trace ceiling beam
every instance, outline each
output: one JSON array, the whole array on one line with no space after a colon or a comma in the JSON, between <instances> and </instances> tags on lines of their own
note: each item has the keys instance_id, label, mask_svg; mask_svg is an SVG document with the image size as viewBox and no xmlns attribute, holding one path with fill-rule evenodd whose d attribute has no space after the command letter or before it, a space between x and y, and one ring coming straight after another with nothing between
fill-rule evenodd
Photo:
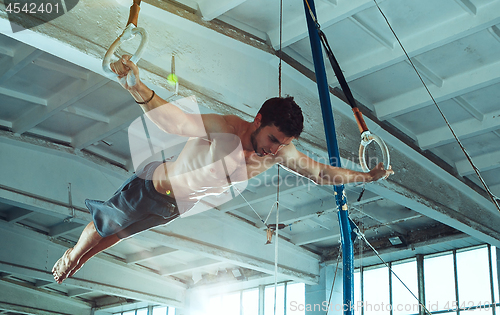
<instances>
[{"instance_id":1,"label":"ceiling beam","mask_svg":"<svg viewBox=\"0 0 500 315\"><path fill-rule=\"evenodd\" d=\"M427 86L429 90L438 104L442 102L500 82L500 62L497 62L445 79L441 88L431 85ZM424 87L422 86L408 92L373 104L375 108L376 114L379 120L384 120L398 116L433 104L432 100Z\"/></svg>"},{"instance_id":2,"label":"ceiling beam","mask_svg":"<svg viewBox=\"0 0 500 315\"><path fill-rule=\"evenodd\" d=\"M475 5L469 0L455 0L464 10L470 14L475 16L477 12L477 9Z\"/></svg>"},{"instance_id":3,"label":"ceiling beam","mask_svg":"<svg viewBox=\"0 0 500 315\"><path fill-rule=\"evenodd\" d=\"M64 109L91 93L98 89L109 82L110 80L96 74L91 74L88 80L77 80L57 93L47 100L47 106L42 107L38 107L31 111L25 113L14 121L12 130L18 134L22 134Z\"/></svg>"},{"instance_id":4,"label":"ceiling beam","mask_svg":"<svg viewBox=\"0 0 500 315\"><path fill-rule=\"evenodd\" d=\"M67 295L69 297L75 297L80 296L85 294L93 292L92 291L92 290L77 288L75 289L69 289Z\"/></svg>"},{"instance_id":5,"label":"ceiling beam","mask_svg":"<svg viewBox=\"0 0 500 315\"><path fill-rule=\"evenodd\" d=\"M22 92L17 91L9 89L4 87L0 87L0 94L13 98L38 105L46 106L47 104L47 99L42 98Z\"/></svg>"},{"instance_id":6,"label":"ceiling beam","mask_svg":"<svg viewBox=\"0 0 500 315\"><path fill-rule=\"evenodd\" d=\"M150 230L137 235L136 237L174 248L184 251L199 254L212 259L226 262L246 268L251 269L270 274L274 274L274 263L258 257L254 257L244 253L232 251L224 248L218 247L199 241L171 233L167 234L155 232ZM317 275L285 267L280 263L278 270L278 275L298 281L303 281L308 284L312 284L317 283Z\"/></svg>"},{"instance_id":7,"label":"ceiling beam","mask_svg":"<svg viewBox=\"0 0 500 315\"><path fill-rule=\"evenodd\" d=\"M378 253L385 260L390 257L391 253L408 250L410 253L409 257L414 257L415 253L421 253L422 246L424 247L435 244L444 244L450 241L469 237L469 236L445 225L438 225L438 226L415 231L405 236L406 246L396 245L392 245L387 237L380 238L376 238L369 240L370 244L376 248ZM378 264L381 262L371 248L364 243L363 240L357 240L362 242L363 246L354 246L354 255L361 260L364 260L370 257L376 258ZM324 264L335 264L338 256L339 246L335 248L324 252ZM362 251L362 259L359 252Z\"/></svg>"},{"instance_id":8,"label":"ceiling beam","mask_svg":"<svg viewBox=\"0 0 500 315\"><path fill-rule=\"evenodd\" d=\"M49 236L53 237L57 237L73 232L83 230L84 225L83 224L69 221L67 222L65 221L50 227L49 234Z\"/></svg>"},{"instance_id":9,"label":"ceiling beam","mask_svg":"<svg viewBox=\"0 0 500 315\"><path fill-rule=\"evenodd\" d=\"M44 289L43 286L39 287L35 285L27 283L23 281L11 279L3 279L1 283L2 285L6 285L17 289L34 295L38 295L49 300L53 300L53 302L59 302L68 304L72 306L81 307L89 307L91 304L80 300L73 299L69 299L65 295ZM13 274L22 275L24 274L19 271L23 270L30 269L23 266L18 266L3 262L0 262L0 269L4 270L8 269L13 270ZM49 282L37 279L35 279L40 283Z\"/></svg>"},{"instance_id":10,"label":"ceiling beam","mask_svg":"<svg viewBox=\"0 0 500 315\"><path fill-rule=\"evenodd\" d=\"M34 307L23 305L5 302L0 302L0 309L6 310L0 314L26 314L49 315L69 315L71 313L65 313L59 312L49 309L42 309L39 307ZM71 315L79 315L76 313L72 314ZM88 314L87 310L84 314Z\"/></svg>"},{"instance_id":11,"label":"ceiling beam","mask_svg":"<svg viewBox=\"0 0 500 315\"><path fill-rule=\"evenodd\" d=\"M229 212L246 206L253 205L257 203L272 200L276 200L276 189L269 189L270 186L277 187L271 183L262 183L262 176L248 181L248 186L253 186L258 183L259 186L255 189L255 192L249 191L243 191L242 196L238 196L218 207L222 212ZM296 176L292 174L288 174L280 179L280 194L289 194L304 189L304 185L293 186L289 186L287 179L292 179L291 182L295 183Z\"/></svg>"},{"instance_id":12,"label":"ceiling beam","mask_svg":"<svg viewBox=\"0 0 500 315\"><path fill-rule=\"evenodd\" d=\"M495 151L493 152L487 153L480 155L472 157L473 162L480 171L486 171L500 167L500 151ZM475 173L475 172L467 159L463 159L455 162L455 166L460 176L467 176Z\"/></svg>"},{"instance_id":13,"label":"ceiling beam","mask_svg":"<svg viewBox=\"0 0 500 315\"><path fill-rule=\"evenodd\" d=\"M23 44L16 50L14 56L10 62L6 65L4 65L0 71L0 84L5 82L25 67L43 54L44 52L40 50L34 48Z\"/></svg>"},{"instance_id":14,"label":"ceiling beam","mask_svg":"<svg viewBox=\"0 0 500 315\"><path fill-rule=\"evenodd\" d=\"M391 39L387 39L384 35L380 34L377 30L372 27L367 23L361 17L351 16L347 18L357 26L388 49L394 49L394 41L391 37Z\"/></svg>"},{"instance_id":15,"label":"ceiling beam","mask_svg":"<svg viewBox=\"0 0 500 315\"><path fill-rule=\"evenodd\" d=\"M143 113L139 107L133 102L128 101L119 106L123 109L111 116L108 123L98 122L81 131L73 137L71 144L75 149L80 150L85 148L96 142L104 139L117 132L126 128L138 117Z\"/></svg>"},{"instance_id":16,"label":"ceiling beam","mask_svg":"<svg viewBox=\"0 0 500 315\"><path fill-rule=\"evenodd\" d=\"M435 73L428 67L422 64L416 57L412 58L411 59L411 60L413 64L421 76L425 77L428 80L436 86L438 87L442 87L443 83L443 79L440 77ZM406 63L411 66L410 62L407 60L405 60Z\"/></svg>"},{"instance_id":17,"label":"ceiling beam","mask_svg":"<svg viewBox=\"0 0 500 315\"><path fill-rule=\"evenodd\" d=\"M245 2L247 0L222 0L214 1L206 0L202 0L197 2L204 21L210 21L214 19Z\"/></svg>"},{"instance_id":18,"label":"ceiling beam","mask_svg":"<svg viewBox=\"0 0 500 315\"><path fill-rule=\"evenodd\" d=\"M340 239L340 235L338 230L334 231L323 229L314 229L310 232L297 234L292 236L291 242L298 246L305 245L326 240L335 239Z\"/></svg>"},{"instance_id":19,"label":"ceiling beam","mask_svg":"<svg viewBox=\"0 0 500 315\"><path fill-rule=\"evenodd\" d=\"M177 307L182 307L182 302L178 300L169 297L142 292L136 289L130 288L120 287L106 283L88 280L78 277L73 277L65 280L66 285L68 285L99 292L105 294L118 296L156 303L171 305ZM0 262L0 270L8 270L13 273L35 278L49 278L53 275L49 272L44 270L39 270L32 268L28 268L23 266L10 264L5 262ZM65 302L72 303L86 304L78 300L69 298L65 296L61 296L60 299Z\"/></svg>"},{"instance_id":20,"label":"ceiling beam","mask_svg":"<svg viewBox=\"0 0 500 315\"><path fill-rule=\"evenodd\" d=\"M457 135L461 140L483 134L496 130L500 128L500 111L496 111L485 114L483 121L478 122L476 118L470 118L453 124L452 127ZM420 148L424 150L455 142L456 141L448 127L443 122L443 126L441 127L426 131L417 135L417 141Z\"/></svg>"},{"instance_id":21,"label":"ceiling beam","mask_svg":"<svg viewBox=\"0 0 500 315\"><path fill-rule=\"evenodd\" d=\"M203 215L213 218L215 217L217 221L222 222L228 226L237 227L241 232L258 238L262 240L264 244L267 237L266 231L261 227L251 225L242 220L227 213L223 213L216 210L212 210L207 212ZM295 257L305 257L314 259L319 261L320 257L319 255L315 254L308 250L298 247L291 243L283 239L280 244L282 249L293 252Z\"/></svg>"},{"instance_id":22,"label":"ceiling beam","mask_svg":"<svg viewBox=\"0 0 500 315\"><path fill-rule=\"evenodd\" d=\"M35 59L32 63L42 68L52 71L56 71L66 76L69 76L78 79L88 80L91 72L85 69L79 67L75 65L58 63L48 60L41 58Z\"/></svg>"},{"instance_id":23,"label":"ceiling beam","mask_svg":"<svg viewBox=\"0 0 500 315\"><path fill-rule=\"evenodd\" d=\"M367 0L353 0L349 1L341 1L335 6L330 3L322 2L316 4L316 10L317 18L323 29L325 29L330 26L375 5L373 1ZM282 48L284 48L307 37L308 35L308 30L305 17L301 14L296 19L290 19L283 24L283 29L287 31L282 33ZM279 26L268 32L268 36L274 49L278 50L280 46L280 35Z\"/></svg>"},{"instance_id":24,"label":"ceiling beam","mask_svg":"<svg viewBox=\"0 0 500 315\"><path fill-rule=\"evenodd\" d=\"M488 30L493 37L498 41L500 42L500 28L494 25L495 26L491 26Z\"/></svg>"},{"instance_id":25,"label":"ceiling beam","mask_svg":"<svg viewBox=\"0 0 500 315\"><path fill-rule=\"evenodd\" d=\"M28 210L21 208L14 207L14 209L8 211L6 221L10 223L15 223L23 220L30 217L31 216L36 213L36 212Z\"/></svg>"},{"instance_id":26,"label":"ceiling beam","mask_svg":"<svg viewBox=\"0 0 500 315\"><path fill-rule=\"evenodd\" d=\"M207 267L209 267L221 264L222 262L218 260L206 258L202 259L190 262L185 265L170 266L170 267L161 268L160 273L160 275L165 276L173 275L192 271Z\"/></svg>"},{"instance_id":27,"label":"ceiling beam","mask_svg":"<svg viewBox=\"0 0 500 315\"><path fill-rule=\"evenodd\" d=\"M461 96L459 96L452 99L458 104L465 110L475 118L480 121L483 121L485 115L478 110Z\"/></svg>"},{"instance_id":28,"label":"ceiling beam","mask_svg":"<svg viewBox=\"0 0 500 315\"><path fill-rule=\"evenodd\" d=\"M107 116L97 112L87 109L79 107L71 106L66 107L68 108L63 109L63 112L68 113L70 113L78 116L87 118L100 122L109 123L110 119Z\"/></svg>"},{"instance_id":29,"label":"ceiling beam","mask_svg":"<svg viewBox=\"0 0 500 315\"><path fill-rule=\"evenodd\" d=\"M435 29L429 29L425 32L419 34L415 34L410 38L400 38L409 56L412 58L435 48L443 46L470 35L489 28L500 23L500 17L495 12L500 12L500 2L496 1L489 3L481 8L477 15L471 19L470 15L463 15L442 23L436 24ZM350 82L401 62L407 59L404 53L399 49L388 50L388 49L373 50L372 55L366 55L342 66L347 81ZM381 117L386 117L385 113L381 113ZM402 106L408 99L400 103ZM330 85L335 85L332 81ZM445 80L446 84L449 81Z\"/></svg>"},{"instance_id":30,"label":"ceiling beam","mask_svg":"<svg viewBox=\"0 0 500 315\"><path fill-rule=\"evenodd\" d=\"M166 255L174 253L179 252L179 250L167 247L168 246L161 246L159 247L154 248L151 250L146 250L126 255L126 263L129 264L138 263L149 260L155 258L161 257Z\"/></svg>"}]
</instances>

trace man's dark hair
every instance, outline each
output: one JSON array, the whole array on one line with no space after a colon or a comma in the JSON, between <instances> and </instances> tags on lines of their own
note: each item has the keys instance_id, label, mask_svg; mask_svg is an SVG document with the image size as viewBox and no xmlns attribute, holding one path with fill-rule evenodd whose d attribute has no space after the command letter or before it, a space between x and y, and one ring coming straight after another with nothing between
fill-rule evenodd
<instances>
[{"instance_id":1,"label":"man's dark hair","mask_svg":"<svg viewBox=\"0 0 500 315\"><path fill-rule=\"evenodd\" d=\"M277 97L269 99L265 101L258 113L262 114L261 127L269 126L273 124L288 137L293 137L298 138L303 130L303 122L304 120L301 109L295 102L292 96L285 97Z\"/></svg>"}]
</instances>

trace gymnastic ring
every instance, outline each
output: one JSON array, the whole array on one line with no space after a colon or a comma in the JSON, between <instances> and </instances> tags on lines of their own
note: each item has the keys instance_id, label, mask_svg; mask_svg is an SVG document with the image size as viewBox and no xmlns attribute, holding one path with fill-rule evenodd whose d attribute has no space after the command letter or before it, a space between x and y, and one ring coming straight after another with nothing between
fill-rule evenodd
<instances>
[{"instance_id":1,"label":"gymnastic ring","mask_svg":"<svg viewBox=\"0 0 500 315\"><path fill-rule=\"evenodd\" d=\"M384 141L379 137L375 135L370 133L370 131L366 131L361 134L361 143L359 149L359 156L360 164L364 172L368 172L370 171L366 163L365 154L365 149L367 145L374 141L378 144L382 152L384 167L387 170L390 165L390 158L389 151Z\"/></svg>"},{"instance_id":2,"label":"gymnastic ring","mask_svg":"<svg viewBox=\"0 0 500 315\"><path fill-rule=\"evenodd\" d=\"M143 54L147 45L148 39L148 35L144 28L136 27L134 24L130 23L124 30L122 34L113 42L106 53L102 63L102 67L106 75L111 78L115 78L117 75L112 71L110 66L112 57L116 49L124 42L129 40L133 38L137 35L141 35L141 42L137 50L130 60L135 64L139 61ZM134 85L130 72L127 76L127 83L130 85Z\"/></svg>"}]
</instances>

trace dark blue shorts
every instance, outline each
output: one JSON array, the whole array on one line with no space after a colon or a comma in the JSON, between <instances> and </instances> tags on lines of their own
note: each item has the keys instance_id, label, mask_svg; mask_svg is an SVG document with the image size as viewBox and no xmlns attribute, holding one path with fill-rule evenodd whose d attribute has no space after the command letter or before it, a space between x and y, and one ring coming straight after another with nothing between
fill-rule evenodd
<instances>
[{"instance_id":1,"label":"dark blue shorts","mask_svg":"<svg viewBox=\"0 0 500 315\"><path fill-rule=\"evenodd\" d=\"M110 199L104 202L95 200L85 200L86 205L92 216L95 227L100 236L104 237L116 234L120 238L126 238L145 230L168 223L179 216L179 212L175 199L156 191L152 182L153 172L162 162L153 162L145 166L141 172L135 174L126 181L115 193Z\"/></svg>"}]
</instances>

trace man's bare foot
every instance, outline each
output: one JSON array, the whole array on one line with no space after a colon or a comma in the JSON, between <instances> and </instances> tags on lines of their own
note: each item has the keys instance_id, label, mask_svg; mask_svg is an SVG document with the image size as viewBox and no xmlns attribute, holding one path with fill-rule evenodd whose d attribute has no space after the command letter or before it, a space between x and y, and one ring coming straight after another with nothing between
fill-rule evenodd
<instances>
[{"instance_id":1,"label":"man's bare foot","mask_svg":"<svg viewBox=\"0 0 500 315\"><path fill-rule=\"evenodd\" d=\"M72 276L83 267L84 262L81 261L68 273L67 278L73 277Z\"/></svg>"},{"instance_id":2,"label":"man's bare foot","mask_svg":"<svg viewBox=\"0 0 500 315\"><path fill-rule=\"evenodd\" d=\"M56 282L61 283L67 278L72 270L77 266L78 262L71 261L69 254L71 253L72 249L73 248L69 248L63 255L55 264L52 270L53 275Z\"/></svg>"}]
</instances>

